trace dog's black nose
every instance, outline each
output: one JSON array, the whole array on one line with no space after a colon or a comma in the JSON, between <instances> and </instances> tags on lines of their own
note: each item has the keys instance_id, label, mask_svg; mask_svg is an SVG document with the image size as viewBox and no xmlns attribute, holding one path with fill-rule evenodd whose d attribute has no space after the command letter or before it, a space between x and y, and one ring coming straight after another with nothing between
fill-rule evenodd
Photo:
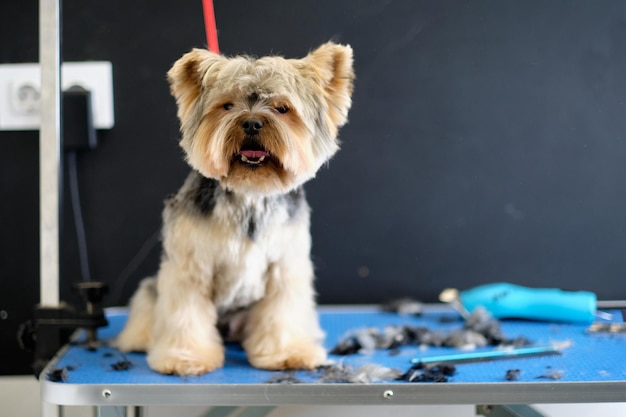
<instances>
[{"instance_id":1,"label":"dog's black nose","mask_svg":"<svg viewBox=\"0 0 626 417\"><path fill-rule=\"evenodd\" d=\"M261 130L263 126L263 122L261 121L262 120L250 118L252 119L247 119L243 121L242 126L243 129L246 134L253 135L258 134L260 130Z\"/></svg>"}]
</instances>

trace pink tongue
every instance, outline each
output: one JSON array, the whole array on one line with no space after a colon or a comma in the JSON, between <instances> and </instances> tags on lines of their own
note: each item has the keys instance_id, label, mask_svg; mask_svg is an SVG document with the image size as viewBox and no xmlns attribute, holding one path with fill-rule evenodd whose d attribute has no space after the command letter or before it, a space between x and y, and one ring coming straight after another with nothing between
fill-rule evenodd
<instances>
[{"instance_id":1,"label":"pink tongue","mask_svg":"<svg viewBox=\"0 0 626 417\"><path fill-rule=\"evenodd\" d=\"M265 151L261 150L244 150L240 151L240 154L246 157L246 158L257 159L263 157L263 156L268 157L269 153Z\"/></svg>"}]
</instances>

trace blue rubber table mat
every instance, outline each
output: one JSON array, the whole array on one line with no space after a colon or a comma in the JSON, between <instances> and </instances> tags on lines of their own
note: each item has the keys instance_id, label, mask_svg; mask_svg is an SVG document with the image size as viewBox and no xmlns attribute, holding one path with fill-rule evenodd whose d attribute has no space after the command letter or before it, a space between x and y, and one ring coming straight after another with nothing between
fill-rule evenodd
<instances>
[{"instance_id":1,"label":"blue rubber table mat","mask_svg":"<svg viewBox=\"0 0 626 417\"><path fill-rule=\"evenodd\" d=\"M448 384L473 383L494 383L516 384L505 379L506 371L513 369L520 369L518 382L546 382L545 375L555 370L563 376L556 383L579 382L606 382L626 380L626 334L586 334L586 325L546 323L527 321L501 321L502 331L507 338L526 337L533 345L568 344L561 355L510 359L457 365L455 374L449 378ZM108 346L103 346L93 351L74 343L51 366L57 369L66 368L65 379L58 384L182 384L263 384L281 372L260 370L251 367L242 348L236 344L227 345L225 367L201 376L185 377L158 374L148 367L144 353L122 353ZM461 328L463 324L454 312L440 308L428 309L419 317L402 315L361 308L324 308L319 311L321 324L326 333L325 346L330 350L349 332L359 328L370 327L381 329L390 325L425 326L433 330L448 332ZM370 353L344 356L330 355L330 359L358 368L363 365L374 364L406 371L411 365L411 358L448 354L461 352L456 348L404 346L395 354L382 350ZM99 337L104 340L112 340L121 330L127 317L125 312L109 311L109 326L99 330ZM293 376L305 383L314 383L321 377L318 371L297 371ZM116 371L116 363L129 361L132 366ZM383 381L387 384L408 384L402 381ZM617 321L621 321L621 314L613 314Z\"/></svg>"}]
</instances>

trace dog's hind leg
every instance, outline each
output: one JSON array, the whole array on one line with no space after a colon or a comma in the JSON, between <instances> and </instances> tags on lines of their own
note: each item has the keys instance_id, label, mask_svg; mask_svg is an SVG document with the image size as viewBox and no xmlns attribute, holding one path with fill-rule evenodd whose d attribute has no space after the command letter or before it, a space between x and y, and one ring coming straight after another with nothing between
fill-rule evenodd
<instances>
[{"instance_id":1,"label":"dog's hind leg","mask_svg":"<svg viewBox=\"0 0 626 417\"><path fill-rule=\"evenodd\" d=\"M113 344L123 351L146 351L151 343L152 335L152 329L154 321L154 309L157 297L156 278L146 278L141 283L136 292L131 299L128 320L123 330Z\"/></svg>"}]
</instances>

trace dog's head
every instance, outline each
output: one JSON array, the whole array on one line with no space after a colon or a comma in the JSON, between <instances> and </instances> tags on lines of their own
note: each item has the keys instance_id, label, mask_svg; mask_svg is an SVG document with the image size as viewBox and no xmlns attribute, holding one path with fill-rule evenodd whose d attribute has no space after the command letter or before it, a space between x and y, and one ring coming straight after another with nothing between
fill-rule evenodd
<instances>
[{"instance_id":1,"label":"dog's head","mask_svg":"<svg viewBox=\"0 0 626 417\"><path fill-rule=\"evenodd\" d=\"M338 150L337 130L346 123L351 101L354 76L350 46L326 43L301 59L286 59L276 56L264 57L257 59L245 56L228 58L202 49L194 49L180 58L168 73L171 91L177 102L182 136L180 143L191 166L205 176L219 180L227 188L237 192L267 195L287 192L313 177L320 166Z\"/></svg>"}]
</instances>

